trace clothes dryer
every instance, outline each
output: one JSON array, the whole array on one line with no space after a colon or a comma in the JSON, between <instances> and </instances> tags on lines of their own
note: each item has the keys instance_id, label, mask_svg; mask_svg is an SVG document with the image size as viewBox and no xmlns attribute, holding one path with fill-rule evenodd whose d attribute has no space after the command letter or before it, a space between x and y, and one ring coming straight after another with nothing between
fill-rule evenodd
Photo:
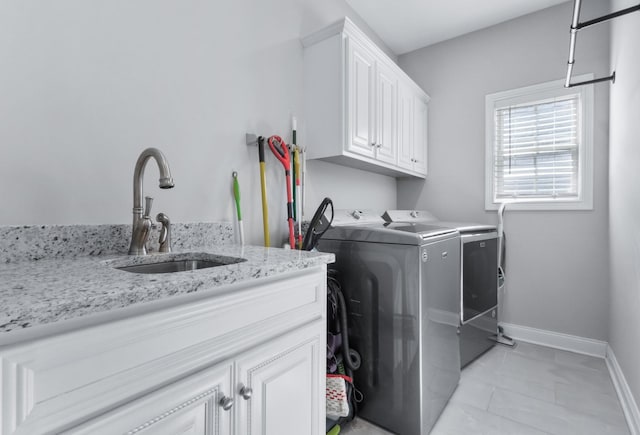
<instances>
[{"instance_id":1,"label":"clothes dryer","mask_svg":"<svg viewBox=\"0 0 640 435\"><path fill-rule=\"evenodd\" d=\"M498 237L495 225L440 221L428 211L406 210L388 210L383 215L383 219L388 222L418 223L436 225L458 230L460 234L460 281L459 285L460 299L460 345L461 367L464 367L494 346L498 327L497 309L498 305Z\"/></svg>"}]
</instances>

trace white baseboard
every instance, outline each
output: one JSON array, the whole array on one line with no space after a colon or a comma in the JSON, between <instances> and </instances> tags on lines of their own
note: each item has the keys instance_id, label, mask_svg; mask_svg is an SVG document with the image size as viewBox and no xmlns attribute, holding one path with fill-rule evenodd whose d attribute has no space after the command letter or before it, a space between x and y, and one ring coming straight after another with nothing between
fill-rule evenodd
<instances>
[{"instance_id":1,"label":"white baseboard","mask_svg":"<svg viewBox=\"0 0 640 435\"><path fill-rule=\"evenodd\" d=\"M640 435L640 411L623 373L618 363L612 348L607 345L606 362L607 366L619 399L621 403L623 410L631 435Z\"/></svg>"},{"instance_id":2,"label":"white baseboard","mask_svg":"<svg viewBox=\"0 0 640 435\"><path fill-rule=\"evenodd\" d=\"M607 352L608 342L561 333L501 322L500 325L504 330L504 334L516 340L532 343L554 348L597 357L602 358L606 358Z\"/></svg>"}]
</instances>

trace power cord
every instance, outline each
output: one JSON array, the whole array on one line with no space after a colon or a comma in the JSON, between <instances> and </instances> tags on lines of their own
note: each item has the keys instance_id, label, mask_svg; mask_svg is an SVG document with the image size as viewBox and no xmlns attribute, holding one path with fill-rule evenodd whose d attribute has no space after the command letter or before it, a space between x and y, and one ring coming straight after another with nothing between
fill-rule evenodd
<instances>
[{"instance_id":1,"label":"power cord","mask_svg":"<svg viewBox=\"0 0 640 435\"><path fill-rule=\"evenodd\" d=\"M319 240L329 227L333 221L334 215L334 209L332 201L330 198L326 197L322 201L318 208L317 208L309 225L309 227L305 235L302 246L302 250L310 251L315 248ZM322 219L330 205L331 209L331 217L324 229L319 227L323 224Z\"/></svg>"}]
</instances>

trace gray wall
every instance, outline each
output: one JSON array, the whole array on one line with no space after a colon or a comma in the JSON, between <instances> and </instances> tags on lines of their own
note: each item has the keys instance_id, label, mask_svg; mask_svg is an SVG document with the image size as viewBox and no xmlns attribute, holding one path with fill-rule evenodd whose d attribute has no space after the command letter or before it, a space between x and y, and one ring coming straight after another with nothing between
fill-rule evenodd
<instances>
[{"instance_id":1,"label":"gray wall","mask_svg":"<svg viewBox=\"0 0 640 435\"><path fill-rule=\"evenodd\" d=\"M496 213L484 211L485 95L492 93L564 78L572 7L570 2L400 56L398 64L432 96L429 111L429 174L426 182L407 180L398 182L398 208L428 209L442 219L497 223ZM607 340L608 304L608 206L607 183L608 123L608 85L600 85L595 88L595 157L594 210L583 212L505 212L505 230L507 237L507 286L502 302L501 321L514 324L602 340ZM608 74L609 36L607 25L580 34L574 75L592 72L598 76Z\"/></svg>"},{"instance_id":2,"label":"gray wall","mask_svg":"<svg viewBox=\"0 0 640 435\"><path fill-rule=\"evenodd\" d=\"M297 115L302 145L304 141L302 78L303 71L301 37L348 15L361 25L363 21L342 1L287 0L187 1L154 0L97 2L78 0L47 1L0 1L0 174L0 225L31 224L127 223L131 220L133 167L140 150L152 146L160 148L168 158L176 184L174 190L162 191L157 188L158 169L148 165L144 192L155 197L154 212L165 211L175 222L234 220L231 190L231 170L239 171L247 240L261 244L262 232L257 150L245 146L245 131L266 135L279 133L289 142L291 114ZM309 217L323 197L331 196L338 207L387 208L396 206L396 179L317 162L309 162L307 213ZM270 152L267 156L270 216L273 241L284 235L286 228L284 170Z\"/></svg>"},{"instance_id":3,"label":"gray wall","mask_svg":"<svg viewBox=\"0 0 640 435\"><path fill-rule=\"evenodd\" d=\"M640 311L640 175L640 74L640 12L615 19L612 24L611 64L616 73L616 83L611 87L610 156L610 244L611 266L611 301L609 342L622 369L636 401L640 403ZM614 1L616 10L636 4L636 2Z\"/></svg>"}]
</instances>

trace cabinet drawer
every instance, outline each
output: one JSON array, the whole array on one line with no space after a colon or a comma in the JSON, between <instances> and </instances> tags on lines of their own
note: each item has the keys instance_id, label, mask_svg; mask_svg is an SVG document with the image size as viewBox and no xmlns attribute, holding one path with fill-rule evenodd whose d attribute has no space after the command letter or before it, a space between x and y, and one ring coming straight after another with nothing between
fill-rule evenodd
<instances>
[{"instance_id":1,"label":"cabinet drawer","mask_svg":"<svg viewBox=\"0 0 640 435\"><path fill-rule=\"evenodd\" d=\"M56 433L77 423L80 416L94 415L132 398L243 351L317 318L323 318L325 311L326 266L276 280L254 281L252 286L231 286L227 292L176 307L3 349L0 353L0 384L2 388L0 399L0 435L19 433Z\"/></svg>"},{"instance_id":2,"label":"cabinet drawer","mask_svg":"<svg viewBox=\"0 0 640 435\"><path fill-rule=\"evenodd\" d=\"M232 363L227 363L208 369L156 391L96 418L80 426L64 432L65 435L137 434L141 435L180 434L212 434L229 435L231 431L231 409L222 409L220 402L231 395Z\"/></svg>"},{"instance_id":3,"label":"cabinet drawer","mask_svg":"<svg viewBox=\"0 0 640 435\"><path fill-rule=\"evenodd\" d=\"M226 360L120 406L64 432L64 435L109 435L113 434L142 435L184 434L203 435L257 434L290 435L318 435L325 432L325 406L323 393L325 388L325 323L321 320L317 320L236 356L235 360Z\"/></svg>"}]
</instances>

